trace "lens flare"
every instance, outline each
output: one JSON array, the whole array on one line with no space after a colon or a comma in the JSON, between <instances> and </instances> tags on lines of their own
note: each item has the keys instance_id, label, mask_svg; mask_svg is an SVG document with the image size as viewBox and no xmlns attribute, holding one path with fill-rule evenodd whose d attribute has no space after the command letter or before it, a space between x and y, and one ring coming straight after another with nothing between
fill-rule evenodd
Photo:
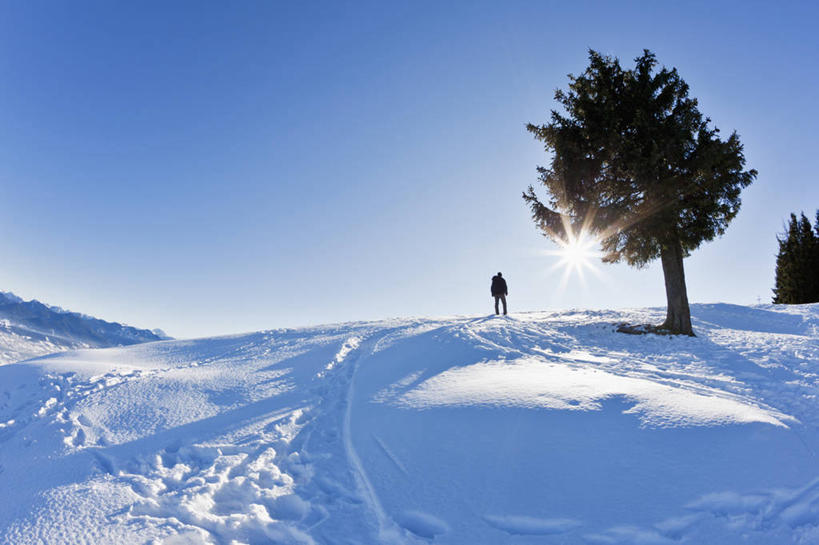
<instances>
[{"instance_id":1,"label":"lens flare","mask_svg":"<svg viewBox=\"0 0 819 545\"><path fill-rule=\"evenodd\" d=\"M600 252L593 250L598 241L582 232L577 236L570 236L568 240L559 242L560 248L553 253L560 258L558 266L562 266L570 270L575 270L579 272L586 268L593 268L592 260L601 256Z\"/></svg>"},{"instance_id":2,"label":"lens flare","mask_svg":"<svg viewBox=\"0 0 819 545\"><path fill-rule=\"evenodd\" d=\"M594 261L603 255L594 248L600 243L596 238L583 231L576 234L567 229L568 235L565 239L557 241L559 248L546 253L559 258L552 269L562 269L563 272L559 288L565 291L570 277L575 274L579 277L581 285L585 286L584 271L588 271L601 278L601 272L594 266Z\"/></svg>"}]
</instances>

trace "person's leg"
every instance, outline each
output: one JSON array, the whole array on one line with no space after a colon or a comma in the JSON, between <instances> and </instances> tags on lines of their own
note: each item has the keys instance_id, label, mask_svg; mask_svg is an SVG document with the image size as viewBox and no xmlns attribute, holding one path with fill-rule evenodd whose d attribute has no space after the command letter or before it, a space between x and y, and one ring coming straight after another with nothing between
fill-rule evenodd
<instances>
[{"instance_id":1,"label":"person's leg","mask_svg":"<svg viewBox=\"0 0 819 545\"><path fill-rule=\"evenodd\" d=\"M507 307L506 296L504 295L503 294L500 298L502 302L503 306L503 314L506 315L507 315Z\"/></svg>"},{"instance_id":2,"label":"person's leg","mask_svg":"<svg viewBox=\"0 0 819 545\"><path fill-rule=\"evenodd\" d=\"M495 311L496 315L499 314L499 301L500 297L498 296L494 296L495 302Z\"/></svg>"}]
</instances>

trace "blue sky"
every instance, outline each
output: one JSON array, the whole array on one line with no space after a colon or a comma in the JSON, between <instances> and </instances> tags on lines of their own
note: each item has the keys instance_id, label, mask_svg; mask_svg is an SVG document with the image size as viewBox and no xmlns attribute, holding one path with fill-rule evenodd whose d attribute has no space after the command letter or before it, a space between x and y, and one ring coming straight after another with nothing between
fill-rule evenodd
<instances>
[{"instance_id":1,"label":"blue sky","mask_svg":"<svg viewBox=\"0 0 819 545\"><path fill-rule=\"evenodd\" d=\"M739 131L749 167L759 170L758 180L743 193L743 209L723 237L700 248L686 263L690 301L747 303L770 300L777 235L790 211L819 209L819 182L813 168L819 122L819 41L814 27L819 11L811 2L341 2L319 3L249 2L14 2L0 3L0 289L131 325L164 328L174 336L196 336L355 319L490 312L489 278L500 269L509 280L511 310L665 305L660 265L644 269L598 264L599 276L572 277L563 288L550 243L536 232L520 195L549 157L524 129L526 122L545 122L556 88L566 87L567 74L583 71L590 46L630 63L645 47L653 50L662 64L677 67L706 113L723 132Z\"/></svg>"}]
</instances>

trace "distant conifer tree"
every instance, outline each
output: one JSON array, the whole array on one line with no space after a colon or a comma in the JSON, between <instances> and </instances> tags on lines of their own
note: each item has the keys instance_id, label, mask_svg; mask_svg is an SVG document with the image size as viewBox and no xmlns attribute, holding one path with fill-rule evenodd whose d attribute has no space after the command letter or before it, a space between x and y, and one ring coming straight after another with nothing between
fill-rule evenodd
<instances>
[{"instance_id":1,"label":"distant conifer tree","mask_svg":"<svg viewBox=\"0 0 819 545\"><path fill-rule=\"evenodd\" d=\"M817 210L816 217L814 239L813 255L810 268L811 270L811 277L813 281L812 296L811 295L812 302L819 302L819 210Z\"/></svg>"},{"instance_id":2,"label":"distant conifer tree","mask_svg":"<svg viewBox=\"0 0 819 545\"><path fill-rule=\"evenodd\" d=\"M622 69L620 61L590 50L588 68L579 76L569 76L568 91L556 90L555 97L564 112L552 111L549 123L541 126L530 124L526 127L553 154L550 168L538 167L539 179L551 196L545 204L538 199L531 185L523 196L531 208L535 223L547 236L565 241L581 230L600 238L605 263L623 260L638 268L659 257L662 263L668 304L666 320L659 328L675 333L693 335L682 260L702 243L722 234L740 208L740 190L752 183L757 171L744 169L743 148L735 132L723 141L707 119L699 112L697 100L688 96L689 87L673 68L656 71L657 61L654 54L646 49L633 70Z\"/></svg>"},{"instance_id":3,"label":"distant conifer tree","mask_svg":"<svg viewBox=\"0 0 819 545\"><path fill-rule=\"evenodd\" d=\"M779 250L776 261L776 270L774 294L773 302L783 304L799 304L819 302L819 212L817 212L816 227L812 227L809 220L803 212L798 219L795 214L791 214L786 233L778 238Z\"/></svg>"}]
</instances>

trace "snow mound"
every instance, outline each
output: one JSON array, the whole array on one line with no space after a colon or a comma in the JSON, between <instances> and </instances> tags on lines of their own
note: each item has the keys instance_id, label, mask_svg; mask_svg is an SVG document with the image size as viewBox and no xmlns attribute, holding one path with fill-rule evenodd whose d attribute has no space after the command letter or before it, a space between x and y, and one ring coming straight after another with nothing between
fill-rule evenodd
<instances>
[{"instance_id":1,"label":"snow mound","mask_svg":"<svg viewBox=\"0 0 819 545\"><path fill-rule=\"evenodd\" d=\"M602 400L621 397L635 404L625 412L638 414L644 425L672 427L760 422L787 427L783 422L794 418L716 388L704 387L695 382L680 380L667 384L636 372L624 375L603 371L595 367L568 365L558 356L551 358L537 357L485 362L448 370L431 378L394 400L395 405L421 409L428 407L482 405L588 411L602 409ZM386 401L391 400L387 391L377 397Z\"/></svg>"},{"instance_id":2,"label":"snow mound","mask_svg":"<svg viewBox=\"0 0 819 545\"><path fill-rule=\"evenodd\" d=\"M616 334L616 324L660 321L660 310L531 313L508 317L402 320L268 331L236 336L68 352L0 367L0 488L11 492L0 497L0 543L304 544L462 544L533 543L596 544L806 544L819 542L819 405L819 305L743 307L721 304L692 306L698 338Z\"/></svg>"}]
</instances>

